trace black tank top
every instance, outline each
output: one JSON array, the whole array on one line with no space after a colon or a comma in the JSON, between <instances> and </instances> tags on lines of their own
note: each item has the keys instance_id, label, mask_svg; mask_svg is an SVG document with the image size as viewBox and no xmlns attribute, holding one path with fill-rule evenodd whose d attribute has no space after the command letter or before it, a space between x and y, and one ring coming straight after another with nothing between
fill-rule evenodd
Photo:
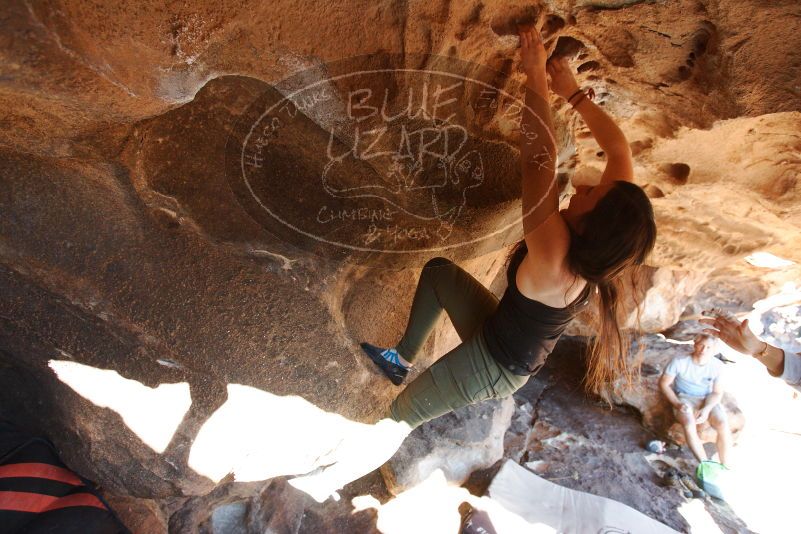
<instances>
[{"instance_id":1,"label":"black tank top","mask_svg":"<svg viewBox=\"0 0 801 534\"><path fill-rule=\"evenodd\" d=\"M517 270L527 251L525 246L516 251L510 262L507 272L508 287L504 293L495 312L487 318L483 326L483 333L490 353L496 361L516 375L534 375L542 366L569 323L580 310L588 304L591 288L589 282L578 298L565 308L555 308L524 296L517 287L515 279Z\"/></svg>"}]
</instances>

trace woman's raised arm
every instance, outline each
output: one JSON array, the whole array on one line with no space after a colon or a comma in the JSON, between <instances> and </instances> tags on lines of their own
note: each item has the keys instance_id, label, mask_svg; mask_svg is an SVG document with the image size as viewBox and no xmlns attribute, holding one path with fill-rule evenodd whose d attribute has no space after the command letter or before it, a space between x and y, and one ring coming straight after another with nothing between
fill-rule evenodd
<instances>
[{"instance_id":1,"label":"woman's raised arm","mask_svg":"<svg viewBox=\"0 0 801 534\"><path fill-rule=\"evenodd\" d=\"M548 61L547 69L551 79L551 89L561 97L567 99L574 95L571 102L580 114L606 156L607 162L606 167L601 179L601 183L617 180L633 181L633 162L630 146L623 132L612 118L586 96L578 97L579 87L565 58L555 58Z\"/></svg>"},{"instance_id":2,"label":"woman's raised arm","mask_svg":"<svg viewBox=\"0 0 801 534\"><path fill-rule=\"evenodd\" d=\"M569 244L569 232L565 222L559 213L559 191L556 177L557 151L550 108L546 68L547 55L539 33L535 27L520 31L522 67L527 77L525 88L525 106L522 114L520 130L520 155L521 161L523 229L528 254L520 268L524 273L535 269L541 278L559 272Z\"/></svg>"},{"instance_id":3,"label":"woman's raised arm","mask_svg":"<svg viewBox=\"0 0 801 534\"><path fill-rule=\"evenodd\" d=\"M534 26L519 31L521 42L521 64L527 78L525 85L525 104L522 114L520 128L520 158L522 185L523 228L528 240L528 234L538 228L545 220L558 211L558 189L556 181L556 147L548 98L549 92L545 67L547 55L538 30Z\"/></svg>"}]
</instances>

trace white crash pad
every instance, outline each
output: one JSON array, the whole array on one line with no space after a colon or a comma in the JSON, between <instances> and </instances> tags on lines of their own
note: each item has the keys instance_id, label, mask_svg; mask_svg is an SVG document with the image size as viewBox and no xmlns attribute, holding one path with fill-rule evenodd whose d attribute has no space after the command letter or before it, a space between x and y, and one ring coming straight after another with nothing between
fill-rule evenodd
<instances>
[{"instance_id":1,"label":"white crash pad","mask_svg":"<svg viewBox=\"0 0 801 534\"><path fill-rule=\"evenodd\" d=\"M566 488L553 483L540 477L511 460L507 460L493 480L488 491L490 499L502 505L506 510L519 516L532 525L532 530L540 531L549 528L556 532L568 534L608 534L627 533L678 534L678 532L630 507L614 500Z\"/></svg>"}]
</instances>

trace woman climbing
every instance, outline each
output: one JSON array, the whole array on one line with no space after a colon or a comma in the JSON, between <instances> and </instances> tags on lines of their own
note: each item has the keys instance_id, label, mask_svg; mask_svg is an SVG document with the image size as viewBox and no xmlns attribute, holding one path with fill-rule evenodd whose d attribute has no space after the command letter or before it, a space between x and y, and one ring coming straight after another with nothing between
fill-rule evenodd
<instances>
[{"instance_id":1,"label":"woman climbing","mask_svg":"<svg viewBox=\"0 0 801 534\"><path fill-rule=\"evenodd\" d=\"M617 319L623 275L642 263L655 244L656 229L652 207L644 191L633 183L632 157L627 140L614 121L579 88L564 58L549 60L537 28L520 29L523 68L526 75L526 104L521 123L521 160L524 239L511 250L507 270L508 287L499 302L495 296L464 270L445 258L432 258L422 270L414 298L406 331L397 346L384 349L362 342L362 348L396 386L402 383L442 311L446 311L462 341L408 385L390 406L391 418L414 427L463 406L491 398L506 397L524 385L530 376L539 370L569 322L596 292L599 321L585 382L591 390L627 372L626 347ZM559 191L554 187L556 148L553 139L546 72L550 75L550 88L579 112L608 159L599 184L592 187L578 187L567 208L559 212ZM534 216L537 210L547 209L546 215Z\"/></svg>"}]
</instances>

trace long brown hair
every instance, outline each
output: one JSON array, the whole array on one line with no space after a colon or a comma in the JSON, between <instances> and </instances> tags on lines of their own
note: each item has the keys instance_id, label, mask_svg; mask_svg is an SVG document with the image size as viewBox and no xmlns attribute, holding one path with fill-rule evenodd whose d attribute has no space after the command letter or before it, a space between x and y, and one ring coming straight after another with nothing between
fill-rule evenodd
<instances>
[{"instance_id":1,"label":"long brown hair","mask_svg":"<svg viewBox=\"0 0 801 534\"><path fill-rule=\"evenodd\" d=\"M630 182L616 181L614 185L582 220L583 231L579 234L570 227L571 240L567 258L569 267L572 272L597 288L597 315L595 327L596 334L593 338L590 349L585 384L588 390L604 394L603 387L613 382L616 378L623 377L630 382L632 374L628 359L630 336L621 329L622 299L625 293L625 280L629 274L633 297L639 320L639 304L637 297L638 266L642 265L654 246L657 232L652 205L645 193L640 187ZM510 253L510 258L525 252L525 240L516 245Z\"/></svg>"}]
</instances>

